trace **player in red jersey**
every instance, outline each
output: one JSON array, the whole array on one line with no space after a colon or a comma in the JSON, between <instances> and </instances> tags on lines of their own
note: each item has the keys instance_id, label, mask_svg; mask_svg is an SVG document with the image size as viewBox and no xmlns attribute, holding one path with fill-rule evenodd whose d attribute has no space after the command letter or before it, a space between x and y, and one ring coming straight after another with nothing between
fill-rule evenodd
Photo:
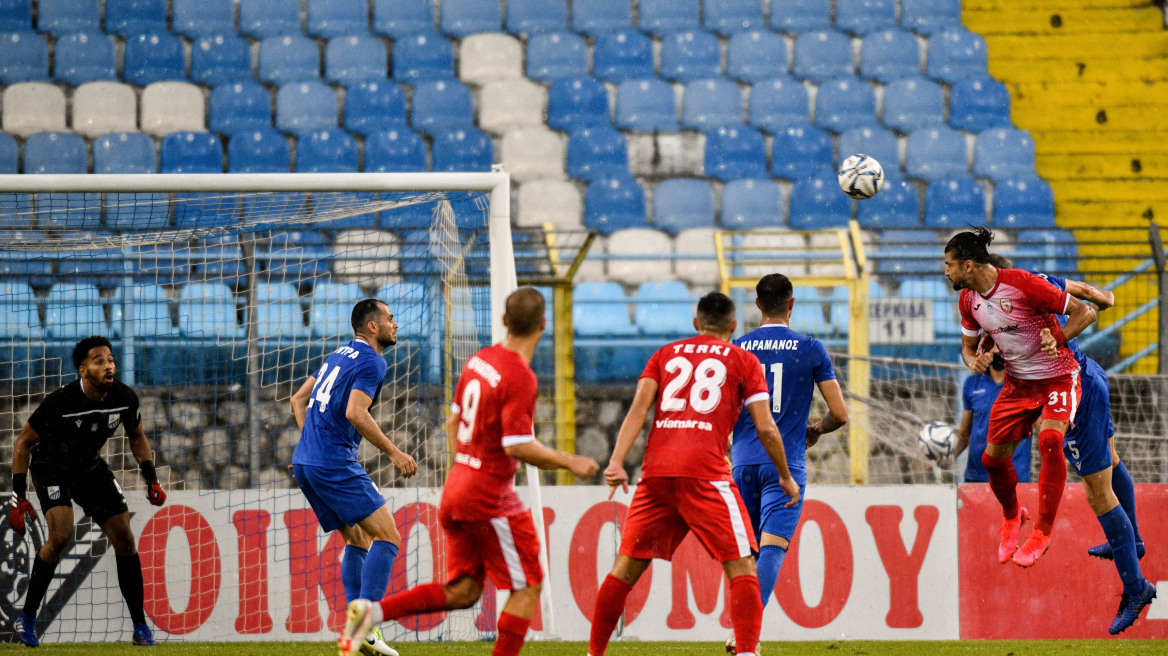
<instances>
[{"instance_id":1,"label":"player in red jersey","mask_svg":"<svg viewBox=\"0 0 1168 656\"><path fill-rule=\"evenodd\" d=\"M699 335L664 346L651 357L638 382L633 403L621 427L616 446L604 473L607 484L627 490L628 476L622 464L655 402L656 411L647 442L640 481L629 509L616 562L598 592L593 613L589 656L603 656L631 588L655 558L669 560L683 539L691 530L712 557L722 562L730 585L729 603L739 654L757 654L763 608L752 551L758 550L748 513L733 479L726 456L728 438L745 404L757 428L759 440L780 474L780 484L793 506L799 499L799 488L788 469L782 440L772 414L769 391L761 363L753 354L728 342L736 326L733 301L716 291L700 299L694 323Z\"/></svg>"},{"instance_id":2,"label":"player in red jersey","mask_svg":"<svg viewBox=\"0 0 1168 656\"><path fill-rule=\"evenodd\" d=\"M1004 519L1000 532L999 562L1011 560L1023 567L1031 567L1050 545L1052 527L1068 473L1062 451L1066 430L1074 422L1082 392L1078 362L1065 345L1096 319L1095 309L1022 269L1000 269L991 264L993 256L987 251L994 234L983 227L953 235L945 249L945 275L961 293L959 303L962 325L962 359L975 374L984 372L993 358L992 349L984 346L991 338L1006 364L1006 381L990 413L986 449L982 457L993 492L1003 507ZM1033 531L1020 549L1017 545L1018 532L1030 513L1018 504L1016 492L1017 476L1011 460L1014 449L1040 417L1041 468L1039 478L1039 515ZM1067 322L1061 329L1056 315L1067 315Z\"/></svg>"},{"instance_id":3,"label":"player in red jersey","mask_svg":"<svg viewBox=\"0 0 1168 656\"><path fill-rule=\"evenodd\" d=\"M531 514L513 488L519 460L546 469L566 468L582 478L595 475L600 466L592 459L548 448L534 438L533 421L537 395L537 379L529 364L545 326L543 296L533 288L522 288L508 296L503 320L508 332L504 341L481 350L465 362L446 426L452 448L458 448L445 486L439 510L447 561L447 583L423 584L399 594L387 596L379 603L358 599L348 605L346 626L338 641L340 656L352 655L374 624L415 614L469 608L481 597L488 576L497 588L512 590L498 621L498 636L492 656L514 656L519 652L538 603L543 572L539 563L539 541Z\"/></svg>"}]
</instances>

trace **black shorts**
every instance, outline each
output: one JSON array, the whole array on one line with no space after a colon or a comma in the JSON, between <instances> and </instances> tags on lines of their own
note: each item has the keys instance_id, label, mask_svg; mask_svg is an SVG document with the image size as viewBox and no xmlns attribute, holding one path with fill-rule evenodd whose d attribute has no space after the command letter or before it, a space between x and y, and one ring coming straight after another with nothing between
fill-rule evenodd
<instances>
[{"instance_id":1,"label":"black shorts","mask_svg":"<svg viewBox=\"0 0 1168 656\"><path fill-rule=\"evenodd\" d=\"M59 506L70 506L74 500L97 525L101 526L112 517L129 511L119 483L104 461L100 462L87 471L77 474L61 470L33 465L30 469L34 486L40 503L42 514L51 508Z\"/></svg>"}]
</instances>

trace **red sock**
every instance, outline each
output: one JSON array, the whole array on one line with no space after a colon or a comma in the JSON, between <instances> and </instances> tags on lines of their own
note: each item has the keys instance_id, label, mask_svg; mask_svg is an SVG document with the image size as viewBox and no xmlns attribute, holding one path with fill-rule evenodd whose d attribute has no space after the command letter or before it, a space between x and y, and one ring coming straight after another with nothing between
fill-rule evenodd
<instances>
[{"instance_id":1,"label":"red sock","mask_svg":"<svg viewBox=\"0 0 1168 656\"><path fill-rule=\"evenodd\" d=\"M446 595L443 585L436 583L418 585L402 593L385 597L380 603L385 620L397 619L406 616L438 611L446 610Z\"/></svg>"},{"instance_id":2,"label":"red sock","mask_svg":"<svg viewBox=\"0 0 1168 656\"><path fill-rule=\"evenodd\" d=\"M1039 441L1041 464L1038 486L1040 496L1038 518L1034 527L1049 536L1060 503L1067 476L1067 467L1063 452L1064 433L1053 429L1040 430Z\"/></svg>"},{"instance_id":3,"label":"red sock","mask_svg":"<svg viewBox=\"0 0 1168 656\"><path fill-rule=\"evenodd\" d=\"M610 574L606 578L599 589L594 607L588 654L592 656L603 656L620 616L624 612L625 602L632 588L628 583ZM756 598L760 598L756 586Z\"/></svg>"},{"instance_id":4,"label":"red sock","mask_svg":"<svg viewBox=\"0 0 1168 656\"><path fill-rule=\"evenodd\" d=\"M763 608L757 576L751 575L737 576L730 581L731 620L733 625L738 653L757 653L761 628Z\"/></svg>"},{"instance_id":5,"label":"red sock","mask_svg":"<svg viewBox=\"0 0 1168 656\"><path fill-rule=\"evenodd\" d=\"M1018 517L1019 509L1016 491L1017 481L1017 474L1010 457L1002 458L995 458L983 452L982 457L982 463L987 472L991 489L999 501L1003 509L1003 516L1008 519Z\"/></svg>"},{"instance_id":6,"label":"red sock","mask_svg":"<svg viewBox=\"0 0 1168 656\"><path fill-rule=\"evenodd\" d=\"M531 620L519 617L506 612L502 612L497 623L498 632L492 656L517 656L523 647L527 631Z\"/></svg>"}]
</instances>

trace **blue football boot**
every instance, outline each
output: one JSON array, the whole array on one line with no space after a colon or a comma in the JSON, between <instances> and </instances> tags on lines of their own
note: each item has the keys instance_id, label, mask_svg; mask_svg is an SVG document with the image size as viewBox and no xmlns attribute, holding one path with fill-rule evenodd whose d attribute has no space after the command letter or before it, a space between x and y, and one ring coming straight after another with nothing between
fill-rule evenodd
<instances>
[{"instance_id":1,"label":"blue football boot","mask_svg":"<svg viewBox=\"0 0 1168 656\"><path fill-rule=\"evenodd\" d=\"M1120 633L1132 626L1144 608L1150 604L1157 594L1156 587L1145 579L1145 586L1141 594L1134 598L1130 598L1127 594L1123 594L1120 607L1116 617L1109 628L1109 633L1113 635Z\"/></svg>"},{"instance_id":2,"label":"blue football boot","mask_svg":"<svg viewBox=\"0 0 1168 656\"><path fill-rule=\"evenodd\" d=\"M14 623L14 628L21 643L28 647L39 647L39 638L37 634L35 618L23 612L19 614Z\"/></svg>"},{"instance_id":3,"label":"blue football boot","mask_svg":"<svg viewBox=\"0 0 1168 656\"><path fill-rule=\"evenodd\" d=\"M1088 548L1088 556L1106 560L1113 560L1112 549L1108 541L1102 544ZM1136 543L1136 550L1137 558L1141 560L1145 554L1145 543L1141 540Z\"/></svg>"},{"instance_id":4,"label":"blue football boot","mask_svg":"<svg viewBox=\"0 0 1168 656\"><path fill-rule=\"evenodd\" d=\"M135 623L133 633L132 644L136 646L158 646L148 625L144 623Z\"/></svg>"}]
</instances>

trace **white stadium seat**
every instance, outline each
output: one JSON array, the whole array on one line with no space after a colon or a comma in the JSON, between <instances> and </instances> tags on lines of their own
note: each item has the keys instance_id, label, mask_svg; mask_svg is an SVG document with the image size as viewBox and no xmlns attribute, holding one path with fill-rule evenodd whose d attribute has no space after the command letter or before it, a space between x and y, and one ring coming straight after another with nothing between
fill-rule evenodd
<instances>
[{"instance_id":1,"label":"white stadium seat","mask_svg":"<svg viewBox=\"0 0 1168 656\"><path fill-rule=\"evenodd\" d=\"M502 134L512 129L545 124L548 103L547 90L542 86L524 78L495 81L483 87L480 97L479 124L481 129L491 134Z\"/></svg>"},{"instance_id":2,"label":"white stadium seat","mask_svg":"<svg viewBox=\"0 0 1168 656\"><path fill-rule=\"evenodd\" d=\"M674 239L674 252L679 255L699 255L708 256L708 259L679 259L674 262L675 275L693 286L703 288L712 287L718 284L719 276L715 253L713 228L691 228L681 231Z\"/></svg>"},{"instance_id":3,"label":"white stadium seat","mask_svg":"<svg viewBox=\"0 0 1168 656\"><path fill-rule=\"evenodd\" d=\"M205 132L207 128L204 108L205 102L203 93L199 86L182 82L157 82L147 86L142 93L141 108L141 130L158 138L175 132L188 131Z\"/></svg>"},{"instance_id":4,"label":"white stadium seat","mask_svg":"<svg viewBox=\"0 0 1168 656\"><path fill-rule=\"evenodd\" d=\"M2 127L3 131L24 137L40 132L66 131L66 100L64 94L60 88L52 84L37 82L23 82L9 86L4 90L1 104L3 108Z\"/></svg>"},{"instance_id":5,"label":"white stadium seat","mask_svg":"<svg viewBox=\"0 0 1168 656\"><path fill-rule=\"evenodd\" d=\"M562 180L534 180L521 185L518 192L518 209L516 223L520 226L540 226L549 222L559 229L581 229L583 210L581 194L577 186L571 182Z\"/></svg>"},{"instance_id":6,"label":"white stadium seat","mask_svg":"<svg viewBox=\"0 0 1168 656\"><path fill-rule=\"evenodd\" d=\"M532 127L507 133L502 139L501 160L507 167L514 182L522 183L537 179L562 179L566 178L565 167L565 146L563 136L544 127Z\"/></svg>"},{"instance_id":7,"label":"white stadium seat","mask_svg":"<svg viewBox=\"0 0 1168 656\"><path fill-rule=\"evenodd\" d=\"M480 85L499 80L523 77L523 49L518 40L509 35L493 33L472 34L462 40L459 49L459 77L464 83Z\"/></svg>"},{"instance_id":8,"label":"white stadium seat","mask_svg":"<svg viewBox=\"0 0 1168 656\"><path fill-rule=\"evenodd\" d=\"M627 285L635 286L648 281L665 281L673 278L672 263L670 256L672 252L672 241L667 233L657 230L645 228L631 228L613 232L607 239L608 255L629 255L644 256L637 259L609 259L608 264L608 274L610 278Z\"/></svg>"},{"instance_id":9,"label":"white stadium seat","mask_svg":"<svg viewBox=\"0 0 1168 656\"><path fill-rule=\"evenodd\" d=\"M764 275L778 271L788 276L807 276L806 264L787 264L780 261L784 254L791 256L806 251L807 243L802 234L783 229L775 229L766 231L751 233L742 238L742 246L762 258L768 258L767 251L773 248L775 255L764 264L743 266L743 276L760 278Z\"/></svg>"},{"instance_id":10,"label":"white stadium seat","mask_svg":"<svg viewBox=\"0 0 1168 656\"><path fill-rule=\"evenodd\" d=\"M103 134L118 132L137 132L137 99L133 89L130 85L113 82L90 82L77 87L73 95L72 125L75 132L92 139Z\"/></svg>"},{"instance_id":11,"label":"white stadium seat","mask_svg":"<svg viewBox=\"0 0 1168 656\"><path fill-rule=\"evenodd\" d=\"M605 272L605 262L601 259L607 252L606 237L596 237L579 268L575 279L576 283L595 282L605 282L609 280Z\"/></svg>"},{"instance_id":12,"label":"white stadium seat","mask_svg":"<svg viewBox=\"0 0 1168 656\"><path fill-rule=\"evenodd\" d=\"M339 260L334 262L334 279L338 282L360 284L367 288L376 288L400 281L400 268L398 256L401 248L399 238L390 232L374 230L348 230L339 234L335 241L334 251L339 252L352 248L369 258L358 261L347 261Z\"/></svg>"}]
</instances>

